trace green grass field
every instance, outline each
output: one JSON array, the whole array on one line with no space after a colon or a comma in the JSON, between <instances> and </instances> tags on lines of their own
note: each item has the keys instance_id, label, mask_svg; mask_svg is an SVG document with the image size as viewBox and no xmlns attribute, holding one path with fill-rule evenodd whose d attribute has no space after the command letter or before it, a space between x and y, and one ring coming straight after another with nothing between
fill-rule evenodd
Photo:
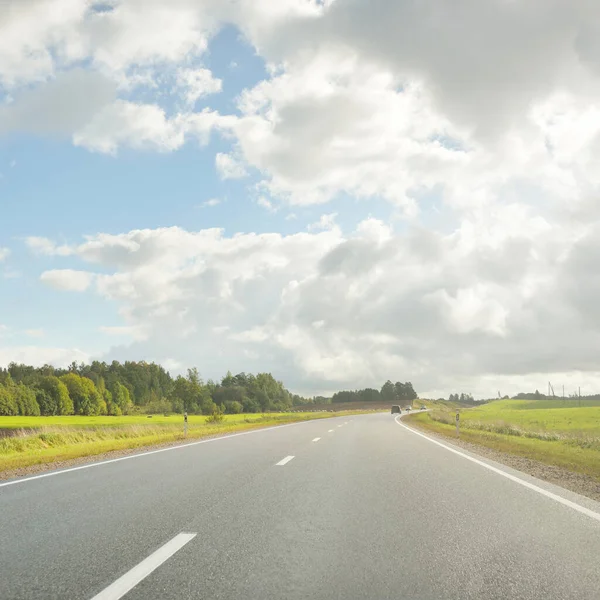
<instances>
[{"instance_id":1,"label":"green grass field","mask_svg":"<svg viewBox=\"0 0 600 600\"><path fill-rule=\"evenodd\" d=\"M0 417L0 473L34 465L50 463L100 454L116 450L124 450L157 444L184 440L183 415L153 415L151 419L144 415L118 417L104 416L93 417L79 416L39 417ZM189 415L187 439L194 439L281 424L330 417L332 413L306 412L302 413L281 413L226 415L221 423L207 423L207 416ZM368 411L353 411L334 415L355 414Z\"/></svg>"},{"instance_id":2,"label":"green grass field","mask_svg":"<svg viewBox=\"0 0 600 600\"><path fill-rule=\"evenodd\" d=\"M499 400L479 407L458 409L460 413L460 438L499 450L590 475L600 480L600 403L578 407L577 401L547 400L536 401L524 400ZM455 438L455 413L457 409L436 405L429 413L412 415L408 420L422 427Z\"/></svg>"},{"instance_id":3,"label":"green grass field","mask_svg":"<svg viewBox=\"0 0 600 600\"><path fill-rule=\"evenodd\" d=\"M472 409L461 410L461 419L467 426L471 426L475 423L484 424L509 424L528 432L553 433L558 435L579 437L586 434L590 434L600 436L600 403L596 406L587 406L563 405L561 401L539 401L515 400L503 400L494 402Z\"/></svg>"},{"instance_id":4,"label":"green grass field","mask_svg":"<svg viewBox=\"0 0 600 600\"><path fill-rule=\"evenodd\" d=\"M111 416L44 416L38 417L6 416L0 416L0 430L30 429L44 427L88 428L107 427L122 427L132 425L171 425L183 427L183 415L178 414L170 415L153 415L149 417L145 415L130 415L117 417ZM224 422L231 423L242 422L246 419L253 419L262 418L261 414L243 414L241 415L223 415ZM207 417L203 415L188 415L188 425L204 424ZM289 413L269 413L270 417L276 418ZM301 415L310 413L295 413Z\"/></svg>"}]
</instances>

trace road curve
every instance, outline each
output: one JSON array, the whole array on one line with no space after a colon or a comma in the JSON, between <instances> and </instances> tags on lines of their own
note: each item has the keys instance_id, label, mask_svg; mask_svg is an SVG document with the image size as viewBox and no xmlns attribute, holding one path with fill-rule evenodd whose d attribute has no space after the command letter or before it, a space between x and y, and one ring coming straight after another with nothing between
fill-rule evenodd
<instances>
[{"instance_id":1,"label":"road curve","mask_svg":"<svg viewBox=\"0 0 600 600\"><path fill-rule=\"evenodd\" d=\"M600 516L600 504L493 463L481 461L532 485L525 486L398 425L392 415L382 413L299 423L78 470L0 487L0 599L72 599L76 600L209 599L428 599L558 599L597 600L600 596L600 521L569 506L570 502ZM553 494L569 501L565 504L553 498Z\"/></svg>"}]
</instances>

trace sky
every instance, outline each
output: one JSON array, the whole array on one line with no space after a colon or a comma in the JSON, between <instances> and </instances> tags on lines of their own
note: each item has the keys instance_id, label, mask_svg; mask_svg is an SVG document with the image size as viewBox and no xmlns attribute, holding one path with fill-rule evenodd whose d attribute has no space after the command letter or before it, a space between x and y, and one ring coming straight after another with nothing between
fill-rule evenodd
<instances>
[{"instance_id":1,"label":"sky","mask_svg":"<svg viewBox=\"0 0 600 600\"><path fill-rule=\"evenodd\" d=\"M174 375L196 365L204 378L218 379L228 371L271 372L294 391L309 395L380 385L387 379L412 382L420 396L438 397L461 391L482 398L548 388L600 392L600 201L600 4L592 0L174 0L10 0L0 3L0 365L16 362L62 366L76 360L143 360L160 362Z\"/></svg>"}]
</instances>

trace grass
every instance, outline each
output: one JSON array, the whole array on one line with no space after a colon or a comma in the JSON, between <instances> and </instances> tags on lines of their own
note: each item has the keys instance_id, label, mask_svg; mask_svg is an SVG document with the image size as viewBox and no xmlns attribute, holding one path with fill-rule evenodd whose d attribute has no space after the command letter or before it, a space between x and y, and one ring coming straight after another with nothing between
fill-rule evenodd
<instances>
[{"instance_id":1,"label":"grass","mask_svg":"<svg viewBox=\"0 0 600 600\"><path fill-rule=\"evenodd\" d=\"M145 415L130 415L117 417L111 416L44 416L38 417L6 416L0 416L0 430L5 429L13 430L18 429L30 429L46 427L70 428L74 427L83 428L95 428L103 426L114 427L123 427L131 425L161 425L165 424L183 427L183 415L179 414L165 415L153 415L149 417ZM242 415L224 415L224 421L230 423L240 422L248 418L263 418L258 414L244 414ZM188 415L188 425L203 424L206 419L206 415ZM274 418L288 413L269 413Z\"/></svg>"},{"instance_id":2,"label":"grass","mask_svg":"<svg viewBox=\"0 0 600 600\"><path fill-rule=\"evenodd\" d=\"M499 400L476 408L460 409L460 439L498 450L589 475L600 480L600 402L595 406L576 406L558 401ZM455 418L456 408L449 409L438 405L428 413L413 415L407 419L421 427L451 437L456 437Z\"/></svg>"},{"instance_id":3,"label":"grass","mask_svg":"<svg viewBox=\"0 0 600 600\"><path fill-rule=\"evenodd\" d=\"M110 451L133 449L157 444L184 440L182 415L165 416L156 414L151 418L136 415L117 417L95 417L73 416L51 417L0 417L0 433L3 429L8 434L0 438L0 472L31 466L102 454ZM326 413L270 413L262 415L258 414L224 415L223 421L217 424L206 422L207 416L193 415L188 416L187 440L275 425L328 417L333 415Z\"/></svg>"}]
</instances>

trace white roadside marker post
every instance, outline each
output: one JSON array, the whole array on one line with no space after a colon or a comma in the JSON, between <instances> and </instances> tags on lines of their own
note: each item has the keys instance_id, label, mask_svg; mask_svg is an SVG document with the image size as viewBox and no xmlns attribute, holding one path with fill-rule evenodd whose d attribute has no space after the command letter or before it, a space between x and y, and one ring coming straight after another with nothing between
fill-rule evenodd
<instances>
[{"instance_id":1,"label":"white roadside marker post","mask_svg":"<svg viewBox=\"0 0 600 600\"><path fill-rule=\"evenodd\" d=\"M458 438L459 436L459 414L457 411L456 416L456 432Z\"/></svg>"},{"instance_id":2,"label":"white roadside marker post","mask_svg":"<svg viewBox=\"0 0 600 600\"><path fill-rule=\"evenodd\" d=\"M187 438L188 417L187 412L184 412L184 438Z\"/></svg>"}]
</instances>

